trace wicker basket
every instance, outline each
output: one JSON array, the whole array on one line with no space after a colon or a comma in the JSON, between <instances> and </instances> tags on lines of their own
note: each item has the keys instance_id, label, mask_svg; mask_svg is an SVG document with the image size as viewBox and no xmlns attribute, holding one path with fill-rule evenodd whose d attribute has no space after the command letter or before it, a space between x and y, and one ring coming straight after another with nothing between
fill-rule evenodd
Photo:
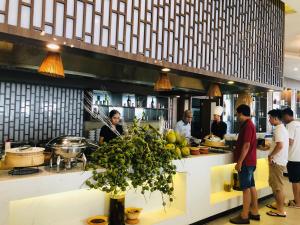
<instances>
[{"instance_id":1,"label":"wicker basket","mask_svg":"<svg viewBox=\"0 0 300 225\"><path fill-rule=\"evenodd\" d=\"M25 152L19 151L20 152L16 151L10 150L6 152L5 161L5 165L12 168L15 167L30 167L42 165L44 162L44 155L43 153L44 149L42 148L34 148L35 151L23 151Z\"/></svg>"},{"instance_id":2,"label":"wicker basket","mask_svg":"<svg viewBox=\"0 0 300 225\"><path fill-rule=\"evenodd\" d=\"M210 147L225 147L225 142L221 142L211 141L206 139L204 145Z\"/></svg>"}]
</instances>

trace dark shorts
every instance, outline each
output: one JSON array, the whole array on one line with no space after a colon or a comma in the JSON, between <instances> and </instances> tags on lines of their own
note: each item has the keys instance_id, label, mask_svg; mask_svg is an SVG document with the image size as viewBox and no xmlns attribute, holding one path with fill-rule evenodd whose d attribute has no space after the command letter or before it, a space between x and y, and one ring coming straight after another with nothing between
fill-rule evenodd
<instances>
[{"instance_id":1,"label":"dark shorts","mask_svg":"<svg viewBox=\"0 0 300 225\"><path fill-rule=\"evenodd\" d=\"M300 183L300 162L297 162L289 161L287 165L288 175L289 181L292 183Z\"/></svg>"},{"instance_id":2,"label":"dark shorts","mask_svg":"<svg viewBox=\"0 0 300 225\"><path fill-rule=\"evenodd\" d=\"M254 174L254 172L256 168L256 166L247 166L243 165L241 169L241 170L238 175L239 175L239 180L241 189L244 190L253 187L255 187Z\"/></svg>"}]
</instances>

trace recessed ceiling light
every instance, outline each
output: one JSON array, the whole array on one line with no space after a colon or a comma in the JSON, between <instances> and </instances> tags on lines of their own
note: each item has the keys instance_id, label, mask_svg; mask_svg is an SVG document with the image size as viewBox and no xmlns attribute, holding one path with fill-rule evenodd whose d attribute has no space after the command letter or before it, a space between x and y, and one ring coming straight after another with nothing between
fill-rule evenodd
<instances>
[{"instance_id":1,"label":"recessed ceiling light","mask_svg":"<svg viewBox=\"0 0 300 225\"><path fill-rule=\"evenodd\" d=\"M162 68L161 71L164 72L170 72L170 69L168 68Z\"/></svg>"},{"instance_id":2,"label":"recessed ceiling light","mask_svg":"<svg viewBox=\"0 0 300 225\"><path fill-rule=\"evenodd\" d=\"M226 83L230 84L234 84L236 82L232 81L229 81Z\"/></svg>"},{"instance_id":3,"label":"recessed ceiling light","mask_svg":"<svg viewBox=\"0 0 300 225\"><path fill-rule=\"evenodd\" d=\"M46 35L45 34L45 31L43 31L39 34L42 36Z\"/></svg>"},{"instance_id":4,"label":"recessed ceiling light","mask_svg":"<svg viewBox=\"0 0 300 225\"><path fill-rule=\"evenodd\" d=\"M69 46L72 48L75 46L72 44Z\"/></svg>"},{"instance_id":5,"label":"recessed ceiling light","mask_svg":"<svg viewBox=\"0 0 300 225\"><path fill-rule=\"evenodd\" d=\"M58 39L54 38L52 39L55 41Z\"/></svg>"},{"instance_id":6,"label":"recessed ceiling light","mask_svg":"<svg viewBox=\"0 0 300 225\"><path fill-rule=\"evenodd\" d=\"M295 68L292 70L297 71L300 69L298 67L293 67Z\"/></svg>"},{"instance_id":7,"label":"recessed ceiling light","mask_svg":"<svg viewBox=\"0 0 300 225\"><path fill-rule=\"evenodd\" d=\"M47 48L49 48L51 50L59 50L60 49L59 45L52 43L48 44L47 43Z\"/></svg>"},{"instance_id":8,"label":"recessed ceiling light","mask_svg":"<svg viewBox=\"0 0 300 225\"><path fill-rule=\"evenodd\" d=\"M177 94L176 98L180 98L179 94L178 96Z\"/></svg>"}]
</instances>

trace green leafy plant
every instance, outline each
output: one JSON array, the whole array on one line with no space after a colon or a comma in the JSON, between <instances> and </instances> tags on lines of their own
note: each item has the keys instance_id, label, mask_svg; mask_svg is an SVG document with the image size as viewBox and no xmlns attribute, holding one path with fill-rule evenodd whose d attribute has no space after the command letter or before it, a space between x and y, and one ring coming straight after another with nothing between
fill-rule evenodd
<instances>
[{"instance_id":1,"label":"green leafy plant","mask_svg":"<svg viewBox=\"0 0 300 225\"><path fill-rule=\"evenodd\" d=\"M129 128L128 134L122 137L118 137L110 142L103 145L96 151L92 155L92 160L89 166L93 171L93 176L85 182L90 188L99 189L105 192L116 194L123 192L131 188L136 188L141 187L141 192L143 195L147 191L153 192L158 190L162 195L163 206L167 205L165 196L167 196L169 201L173 202L173 193L174 189L173 184L173 177L176 173L176 166L171 162L179 157L172 151L166 149L166 142L156 129L149 125L139 126L135 120L133 126ZM106 171L100 171L99 168L104 168Z\"/></svg>"}]
</instances>

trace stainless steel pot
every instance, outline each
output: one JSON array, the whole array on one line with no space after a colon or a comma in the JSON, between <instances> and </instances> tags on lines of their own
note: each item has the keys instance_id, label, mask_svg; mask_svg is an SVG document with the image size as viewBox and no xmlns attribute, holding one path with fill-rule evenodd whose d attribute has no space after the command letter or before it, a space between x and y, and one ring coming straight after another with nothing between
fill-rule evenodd
<instances>
[{"instance_id":1,"label":"stainless steel pot","mask_svg":"<svg viewBox=\"0 0 300 225\"><path fill-rule=\"evenodd\" d=\"M47 148L51 148L55 154L62 157L66 159L70 159L79 157L84 151L89 144L86 140L86 139L82 137L70 136L62 136L53 139L46 144Z\"/></svg>"}]
</instances>

